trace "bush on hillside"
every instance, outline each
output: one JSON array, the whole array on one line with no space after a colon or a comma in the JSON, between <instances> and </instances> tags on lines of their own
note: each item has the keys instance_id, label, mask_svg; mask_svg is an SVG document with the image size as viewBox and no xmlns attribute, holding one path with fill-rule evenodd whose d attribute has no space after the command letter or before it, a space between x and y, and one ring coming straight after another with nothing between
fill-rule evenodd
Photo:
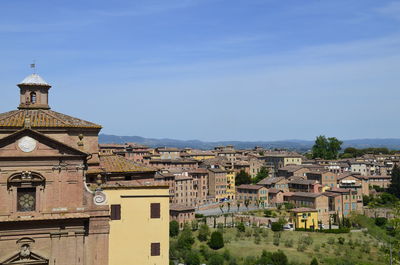
<instances>
[{"instance_id":1,"label":"bush on hillside","mask_svg":"<svg viewBox=\"0 0 400 265\"><path fill-rule=\"evenodd\" d=\"M224 242L222 233L218 231L214 231L211 235L210 241L208 243L209 247L215 250L217 250L224 247Z\"/></svg>"}]
</instances>

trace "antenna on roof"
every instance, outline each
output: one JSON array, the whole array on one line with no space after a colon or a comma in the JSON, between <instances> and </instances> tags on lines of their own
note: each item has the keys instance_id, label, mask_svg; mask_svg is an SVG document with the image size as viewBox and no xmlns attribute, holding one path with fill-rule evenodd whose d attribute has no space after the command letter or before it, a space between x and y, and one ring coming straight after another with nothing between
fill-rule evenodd
<instances>
[{"instance_id":1,"label":"antenna on roof","mask_svg":"<svg viewBox=\"0 0 400 265\"><path fill-rule=\"evenodd\" d=\"M36 74L36 65L35 60L32 61L34 62L30 64L30 68L34 69L33 70L33 74Z\"/></svg>"}]
</instances>

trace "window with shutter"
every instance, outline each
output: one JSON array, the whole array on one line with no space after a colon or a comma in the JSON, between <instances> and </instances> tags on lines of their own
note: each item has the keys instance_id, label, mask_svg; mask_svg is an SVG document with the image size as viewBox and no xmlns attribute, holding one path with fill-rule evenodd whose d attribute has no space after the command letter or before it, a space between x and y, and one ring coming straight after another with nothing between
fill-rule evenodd
<instances>
[{"instance_id":1,"label":"window with shutter","mask_svg":"<svg viewBox=\"0 0 400 265\"><path fill-rule=\"evenodd\" d=\"M111 220L121 220L121 205L111 205Z\"/></svg>"},{"instance_id":2,"label":"window with shutter","mask_svg":"<svg viewBox=\"0 0 400 265\"><path fill-rule=\"evenodd\" d=\"M151 214L151 218L160 218L160 203L151 203L150 208L151 208L150 210Z\"/></svg>"},{"instance_id":3,"label":"window with shutter","mask_svg":"<svg viewBox=\"0 0 400 265\"><path fill-rule=\"evenodd\" d=\"M160 256L160 243L151 243L151 256Z\"/></svg>"}]
</instances>

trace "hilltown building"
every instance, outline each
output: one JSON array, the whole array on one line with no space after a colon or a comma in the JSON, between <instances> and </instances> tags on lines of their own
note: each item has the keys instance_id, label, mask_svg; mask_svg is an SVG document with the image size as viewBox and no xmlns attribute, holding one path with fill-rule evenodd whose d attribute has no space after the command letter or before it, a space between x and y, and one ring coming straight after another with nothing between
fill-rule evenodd
<instances>
[{"instance_id":1,"label":"hilltown building","mask_svg":"<svg viewBox=\"0 0 400 265\"><path fill-rule=\"evenodd\" d=\"M51 86L35 73L26 78L18 85L20 89L20 104L18 110L0 114L0 238L0 264L45 264L58 265L85 264L95 265L108 264L109 211L107 205L96 205L94 201L95 195L85 188L85 172L88 167L99 167L97 140L101 126L50 110L48 102L48 93Z\"/></svg>"},{"instance_id":2,"label":"hilltown building","mask_svg":"<svg viewBox=\"0 0 400 265\"><path fill-rule=\"evenodd\" d=\"M20 89L20 103L18 109L0 115L0 264L77 265L100 265L127 264L126 260L131 259L132 249L134 245L136 258L142 264L168 264L168 217L169 213L168 200L168 186L151 186L147 183L154 177L155 170L141 166L121 157L108 153L99 154L98 135L102 126L50 110L48 102L48 93L51 86L35 73L26 78L18 85ZM136 226L137 222L142 222L138 232L131 230L136 235L127 237L121 234L124 224ZM156 215L154 223L149 223L143 214ZM115 191L107 191L106 186L114 186ZM158 227L156 235L152 226ZM111 226L110 217L109 204L111 204ZM143 236L147 241L143 245Z\"/></svg>"}]
</instances>

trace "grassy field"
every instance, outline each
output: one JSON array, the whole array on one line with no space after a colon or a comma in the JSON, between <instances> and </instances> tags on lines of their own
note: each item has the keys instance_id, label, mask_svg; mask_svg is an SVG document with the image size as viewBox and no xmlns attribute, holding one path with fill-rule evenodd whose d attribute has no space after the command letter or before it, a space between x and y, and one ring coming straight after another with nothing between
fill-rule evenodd
<instances>
[{"instance_id":1,"label":"grassy field","mask_svg":"<svg viewBox=\"0 0 400 265\"><path fill-rule=\"evenodd\" d=\"M290 262L296 261L299 264L309 264L313 257L317 258L321 264L337 264L335 260L342 259L351 260L355 264L377 264L375 265L385 264L383 255L379 250L379 242L369 235L361 232L353 232L346 234L331 234L291 231L285 231L281 232L278 247L276 244L277 238L274 245L274 232L268 229L259 229L260 240L257 243L254 234L254 229L246 227L246 232L239 235L235 228L224 228L224 235L225 247L218 251L223 252L227 249L235 257L242 259L248 256L259 256L263 250L272 251L282 250L288 257ZM303 238L308 238L309 245L304 249L299 248L299 242ZM344 239L343 244L339 243L339 236ZM196 240L195 247L199 247L200 242Z\"/></svg>"}]
</instances>

